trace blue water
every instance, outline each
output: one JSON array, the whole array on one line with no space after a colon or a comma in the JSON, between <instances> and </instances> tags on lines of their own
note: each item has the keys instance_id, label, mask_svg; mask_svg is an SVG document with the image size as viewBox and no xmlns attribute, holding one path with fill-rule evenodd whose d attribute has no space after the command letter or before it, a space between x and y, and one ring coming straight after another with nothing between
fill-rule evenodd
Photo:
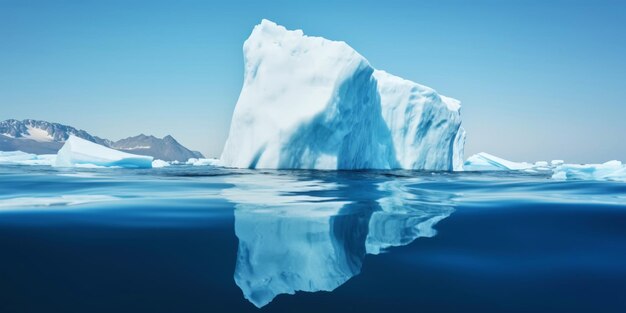
<instances>
[{"instance_id":1,"label":"blue water","mask_svg":"<svg viewBox=\"0 0 626 313\"><path fill-rule=\"evenodd\" d=\"M626 312L626 183L590 181L551 181L549 175L506 172L482 173L276 171L253 171L181 166L150 170L98 169L73 170L34 166L0 166L0 312L465 312Z\"/></svg>"}]
</instances>

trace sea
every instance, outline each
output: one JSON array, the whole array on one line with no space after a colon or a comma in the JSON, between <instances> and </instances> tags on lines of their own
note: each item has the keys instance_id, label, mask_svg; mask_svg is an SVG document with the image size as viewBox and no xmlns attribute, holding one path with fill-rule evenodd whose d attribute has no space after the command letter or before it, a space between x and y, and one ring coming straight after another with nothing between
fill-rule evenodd
<instances>
[{"instance_id":1,"label":"sea","mask_svg":"<svg viewBox=\"0 0 626 313\"><path fill-rule=\"evenodd\" d=\"M240 170L203 166L174 166L150 169L66 169L43 166L0 165L0 313L29 312L469 312L626 312L626 183L603 181L554 181L549 173L508 171L486 172L370 171Z\"/></svg>"}]
</instances>

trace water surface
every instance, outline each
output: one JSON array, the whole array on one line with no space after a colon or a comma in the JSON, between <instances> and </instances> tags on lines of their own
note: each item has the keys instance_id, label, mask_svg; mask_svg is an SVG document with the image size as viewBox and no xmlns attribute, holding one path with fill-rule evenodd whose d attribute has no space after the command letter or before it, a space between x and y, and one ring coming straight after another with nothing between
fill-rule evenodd
<instances>
[{"instance_id":1,"label":"water surface","mask_svg":"<svg viewBox=\"0 0 626 313\"><path fill-rule=\"evenodd\" d=\"M57 169L40 166L0 166L0 312L377 312L397 310L432 312L481 311L486 312L626 312L626 183L587 181L552 181L549 174L508 172L476 173L442 173L399 171L364 172L231 170L208 167L175 166L148 170L101 169Z\"/></svg>"}]
</instances>

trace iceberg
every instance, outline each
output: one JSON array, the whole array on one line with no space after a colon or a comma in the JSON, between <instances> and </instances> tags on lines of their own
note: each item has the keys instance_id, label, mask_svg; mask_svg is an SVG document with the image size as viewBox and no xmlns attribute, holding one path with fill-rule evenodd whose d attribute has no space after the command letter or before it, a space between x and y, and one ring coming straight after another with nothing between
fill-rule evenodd
<instances>
[{"instance_id":1,"label":"iceberg","mask_svg":"<svg viewBox=\"0 0 626 313\"><path fill-rule=\"evenodd\" d=\"M480 152L480 153L473 155L466 160L463 166L463 170L468 171L486 171L509 170L525 170L533 168L535 165L530 163L522 162L515 162L506 160L492 155L484 152ZM539 162L538 166L547 166L547 163L543 162Z\"/></svg>"},{"instance_id":2,"label":"iceberg","mask_svg":"<svg viewBox=\"0 0 626 313\"><path fill-rule=\"evenodd\" d=\"M154 159L156 160L152 161L152 165L151 163L152 168L160 168L167 167L171 165L169 162L162 160L158 159Z\"/></svg>"},{"instance_id":3,"label":"iceberg","mask_svg":"<svg viewBox=\"0 0 626 313\"><path fill-rule=\"evenodd\" d=\"M229 135L220 159L223 166L240 168L295 169L402 169L453 170L461 168L465 133L461 126L460 101L440 95L432 89L373 68L366 59L344 42L328 40L324 38L307 36L300 30L290 30L264 19L252 32L243 47L245 68L243 86L233 114Z\"/></svg>"},{"instance_id":4,"label":"iceberg","mask_svg":"<svg viewBox=\"0 0 626 313\"><path fill-rule=\"evenodd\" d=\"M220 164L221 164L219 159L211 158L190 158L186 161L185 165L202 166L220 166Z\"/></svg>"},{"instance_id":5,"label":"iceberg","mask_svg":"<svg viewBox=\"0 0 626 313\"><path fill-rule=\"evenodd\" d=\"M115 150L86 140L75 136L71 135L62 147L58 152L54 166L59 167L111 167L134 168L151 168L152 164L153 158L149 156L136 155Z\"/></svg>"},{"instance_id":6,"label":"iceberg","mask_svg":"<svg viewBox=\"0 0 626 313\"><path fill-rule=\"evenodd\" d=\"M555 168L551 179L560 180L609 180L626 182L626 165L619 161L613 160L614 161L609 161L602 164L586 164L582 165L578 164L563 164Z\"/></svg>"},{"instance_id":7,"label":"iceberg","mask_svg":"<svg viewBox=\"0 0 626 313\"><path fill-rule=\"evenodd\" d=\"M57 155L49 154L44 154L40 155L32 154L20 151L0 151L0 164L26 165L50 165L54 164Z\"/></svg>"}]
</instances>

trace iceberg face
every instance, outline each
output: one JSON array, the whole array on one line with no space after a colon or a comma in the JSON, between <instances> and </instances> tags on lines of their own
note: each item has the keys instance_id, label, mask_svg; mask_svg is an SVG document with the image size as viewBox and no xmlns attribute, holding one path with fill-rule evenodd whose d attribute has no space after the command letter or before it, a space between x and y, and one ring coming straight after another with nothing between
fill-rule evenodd
<instances>
[{"instance_id":1,"label":"iceberg face","mask_svg":"<svg viewBox=\"0 0 626 313\"><path fill-rule=\"evenodd\" d=\"M153 159L152 157L131 154L111 149L75 136L71 135L57 154L56 160L54 165L58 167L111 167L134 168L151 168Z\"/></svg>"},{"instance_id":2,"label":"iceberg face","mask_svg":"<svg viewBox=\"0 0 626 313\"><path fill-rule=\"evenodd\" d=\"M400 168L407 169L459 170L461 166L459 160L462 160L465 132L461 127L460 108L460 101L439 95L432 89L390 74L384 71L376 70L373 75L377 82L378 92L380 96L383 118L391 133L396 157Z\"/></svg>"},{"instance_id":3,"label":"iceberg face","mask_svg":"<svg viewBox=\"0 0 626 313\"><path fill-rule=\"evenodd\" d=\"M609 180L626 182L626 165L622 164L622 162L614 160L600 164L587 164L583 165L573 164L564 164L555 168L552 178L556 180Z\"/></svg>"},{"instance_id":4,"label":"iceberg face","mask_svg":"<svg viewBox=\"0 0 626 313\"><path fill-rule=\"evenodd\" d=\"M420 237L431 237L435 235L433 225L453 213L451 195L444 192L432 203L427 204L406 183L415 181L403 181L391 180L380 182L348 180L341 184L324 180L323 176L298 180L291 176L269 176L261 182L251 180L245 176L229 177L226 182L235 186L221 192L224 197L235 203L235 233L239 240L234 279L246 298L257 307L265 306L280 294L293 294L298 291L314 292L319 291L332 291L360 272L366 254L378 254L388 248L405 245ZM346 201L355 193L365 194L364 201L355 202Z\"/></svg>"},{"instance_id":5,"label":"iceberg face","mask_svg":"<svg viewBox=\"0 0 626 313\"><path fill-rule=\"evenodd\" d=\"M463 169L467 171L486 171L509 170L523 170L530 169L534 167L534 165L529 163L523 162L515 162L506 160L492 155L484 152L481 152L468 158L463 165Z\"/></svg>"},{"instance_id":6,"label":"iceberg face","mask_svg":"<svg viewBox=\"0 0 626 313\"><path fill-rule=\"evenodd\" d=\"M305 36L301 30L290 31L265 19L254 30L244 44L244 58L245 64L244 83L234 112L229 135L221 159L222 166L248 168L350 169L416 169L451 170L459 166L463 151L464 136L458 135L462 131L458 101L438 95L434 90L371 68L367 60L345 43L314 37Z\"/></svg>"}]
</instances>

